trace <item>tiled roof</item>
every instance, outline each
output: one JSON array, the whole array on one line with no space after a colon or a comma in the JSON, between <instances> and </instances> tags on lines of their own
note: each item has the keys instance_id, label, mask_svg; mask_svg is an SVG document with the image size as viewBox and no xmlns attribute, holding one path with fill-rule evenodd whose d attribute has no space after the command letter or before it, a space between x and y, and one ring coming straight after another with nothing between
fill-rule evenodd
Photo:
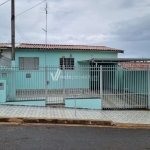
<instances>
[{"instance_id":1,"label":"tiled roof","mask_svg":"<svg viewBox=\"0 0 150 150\"><path fill-rule=\"evenodd\" d=\"M130 70L146 70L150 69L150 62L130 62L128 63L118 63L118 67L119 66L125 69Z\"/></svg>"},{"instance_id":2,"label":"tiled roof","mask_svg":"<svg viewBox=\"0 0 150 150\"><path fill-rule=\"evenodd\" d=\"M11 46L11 44L9 43L0 43L0 48L10 48Z\"/></svg>"},{"instance_id":3,"label":"tiled roof","mask_svg":"<svg viewBox=\"0 0 150 150\"><path fill-rule=\"evenodd\" d=\"M15 48L26 49L44 49L51 50L49 49L54 50L81 50L85 51L83 50L87 51L85 50L96 51L105 51L122 53L125 51L113 48L111 48L103 46L94 46L78 45L66 45L50 44L29 44L23 43L19 45Z\"/></svg>"}]
</instances>

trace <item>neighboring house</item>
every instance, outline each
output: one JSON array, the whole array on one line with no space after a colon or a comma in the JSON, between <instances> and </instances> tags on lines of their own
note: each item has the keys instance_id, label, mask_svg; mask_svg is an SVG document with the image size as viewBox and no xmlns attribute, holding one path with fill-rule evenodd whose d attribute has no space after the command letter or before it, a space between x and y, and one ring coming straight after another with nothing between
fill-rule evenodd
<instances>
[{"instance_id":1,"label":"neighboring house","mask_svg":"<svg viewBox=\"0 0 150 150\"><path fill-rule=\"evenodd\" d=\"M8 58L2 55L0 55L0 66L5 66L10 67L11 63L11 59Z\"/></svg>"},{"instance_id":2,"label":"neighboring house","mask_svg":"<svg viewBox=\"0 0 150 150\"><path fill-rule=\"evenodd\" d=\"M11 62L11 52L10 49L11 51L10 47L11 49L11 44L7 43L0 43L0 66L10 66Z\"/></svg>"},{"instance_id":3,"label":"neighboring house","mask_svg":"<svg viewBox=\"0 0 150 150\"><path fill-rule=\"evenodd\" d=\"M11 59L11 44L9 43L0 43L0 54L9 59Z\"/></svg>"}]
</instances>

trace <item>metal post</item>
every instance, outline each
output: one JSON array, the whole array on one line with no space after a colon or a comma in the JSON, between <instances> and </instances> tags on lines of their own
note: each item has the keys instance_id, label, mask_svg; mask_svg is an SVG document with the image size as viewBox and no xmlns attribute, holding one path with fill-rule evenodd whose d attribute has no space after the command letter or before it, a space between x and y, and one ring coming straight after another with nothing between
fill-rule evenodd
<instances>
[{"instance_id":1,"label":"metal post","mask_svg":"<svg viewBox=\"0 0 150 150\"><path fill-rule=\"evenodd\" d=\"M150 65L148 68L148 109L150 109Z\"/></svg>"},{"instance_id":2,"label":"metal post","mask_svg":"<svg viewBox=\"0 0 150 150\"><path fill-rule=\"evenodd\" d=\"M48 97L48 93L47 93L49 81L48 82L48 77L47 72L48 74L48 69L46 65L45 67L45 92L46 102L47 104Z\"/></svg>"},{"instance_id":3,"label":"metal post","mask_svg":"<svg viewBox=\"0 0 150 150\"><path fill-rule=\"evenodd\" d=\"M46 14L46 38L45 36L46 41L45 41L47 45L47 21L48 9L47 11L48 7L47 2L46 3L46 10L45 8Z\"/></svg>"},{"instance_id":4,"label":"metal post","mask_svg":"<svg viewBox=\"0 0 150 150\"><path fill-rule=\"evenodd\" d=\"M65 66L63 62L63 102L65 105Z\"/></svg>"},{"instance_id":5,"label":"metal post","mask_svg":"<svg viewBox=\"0 0 150 150\"><path fill-rule=\"evenodd\" d=\"M75 117L76 115L76 93L75 96L75 101L74 99L75 107Z\"/></svg>"},{"instance_id":6,"label":"metal post","mask_svg":"<svg viewBox=\"0 0 150 150\"><path fill-rule=\"evenodd\" d=\"M102 110L103 108L103 91L102 87L103 89L102 80L102 64L100 67L100 92L101 104Z\"/></svg>"},{"instance_id":7,"label":"metal post","mask_svg":"<svg viewBox=\"0 0 150 150\"><path fill-rule=\"evenodd\" d=\"M123 86L124 94L123 103L122 107L125 108L125 92L126 94L125 87L125 71L123 71Z\"/></svg>"},{"instance_id":8,"label":"metal post","mask_svg":"<svg viewBox=\"0 0 150 150\"><path fill-rule=\"evenodd\" d=\"M16 60L15 59L15 0L11 0L11 37L12 51L12 61Z\"/></svg>"}]
</instances>

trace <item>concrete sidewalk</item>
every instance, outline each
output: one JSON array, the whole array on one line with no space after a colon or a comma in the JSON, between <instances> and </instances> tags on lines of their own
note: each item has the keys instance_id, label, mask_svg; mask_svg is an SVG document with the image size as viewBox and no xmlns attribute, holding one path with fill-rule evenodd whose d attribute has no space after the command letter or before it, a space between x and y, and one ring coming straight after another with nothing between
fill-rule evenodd
<instances>
[{"instance_id":1,"label":"concrete sidewalk","mask_svg":"<svg viewBox=\"0 0 150 150\"><path fill-rule=\"evenodd\" d=\"M57 119L62 119L89 120L90 120L111 121L115 123L119 123L136 124L145 124L150 125L150 111L146 110L99 110L81 109L77 109L76 112L76 117L75 115L75 111L74 109L64 108L52 108L48 106L46 107L42 107L22 106L14 106L4 105L0 105L0 118L4 117L9 118L34 118Z\"/></svg>"}]
</instances>

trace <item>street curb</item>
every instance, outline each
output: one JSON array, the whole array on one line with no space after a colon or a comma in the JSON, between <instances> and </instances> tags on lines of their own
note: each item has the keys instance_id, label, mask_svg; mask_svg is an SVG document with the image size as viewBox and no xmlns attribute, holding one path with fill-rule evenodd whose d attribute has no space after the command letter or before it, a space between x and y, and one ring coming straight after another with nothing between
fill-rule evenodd
<instances>
[{"instance_id":1,"label":"street curb","mask_svg":"<svg viewBox=\"0 0 150 150\"><path fill-rule=\"evenodd\" d=\"M12 117L0 117L0 124L31 124L38 124L43 125L41 124L57 125L55 124L62 125L60 124L67 125L78 125L97 126L101 126L117 128L137 128L150 129L150 124L138 124L122 123L114 123L113 121L109 120L105 121L103 120L83 119L69 119L47 118L34 118Z\"/></svg>"},{"instance_id":2,"label":"street curb","mask_svg":"<svg viewBox=\"0 0 150 150\"><path fill-rule=\"evenodd\" d=\"M116 127L125 128L123 127L128 128L145 128L150 129L150 124L138 124L124 123L115 123L115 125Z\"/></svg>"},{"instance_id":3,"label":"street curb","mask_svg":"<svg viewBox=\"0 0 150 150\"><path fill-rule=\"evenodd\" d=\"M113 126L114 124L113 122L108 120L109 121L99 120L94 120L90 119L92 120L80 119L66 119L50 118L22 118L18 117L14 118L13 116L13 118L7 117L0 117L0 123L12 123L25 124L32 123L39 124L37 123L42 124L42 123L45 124L69 124L84 125L98 125L109 126Z\"/></svg>"}]
</instances>

